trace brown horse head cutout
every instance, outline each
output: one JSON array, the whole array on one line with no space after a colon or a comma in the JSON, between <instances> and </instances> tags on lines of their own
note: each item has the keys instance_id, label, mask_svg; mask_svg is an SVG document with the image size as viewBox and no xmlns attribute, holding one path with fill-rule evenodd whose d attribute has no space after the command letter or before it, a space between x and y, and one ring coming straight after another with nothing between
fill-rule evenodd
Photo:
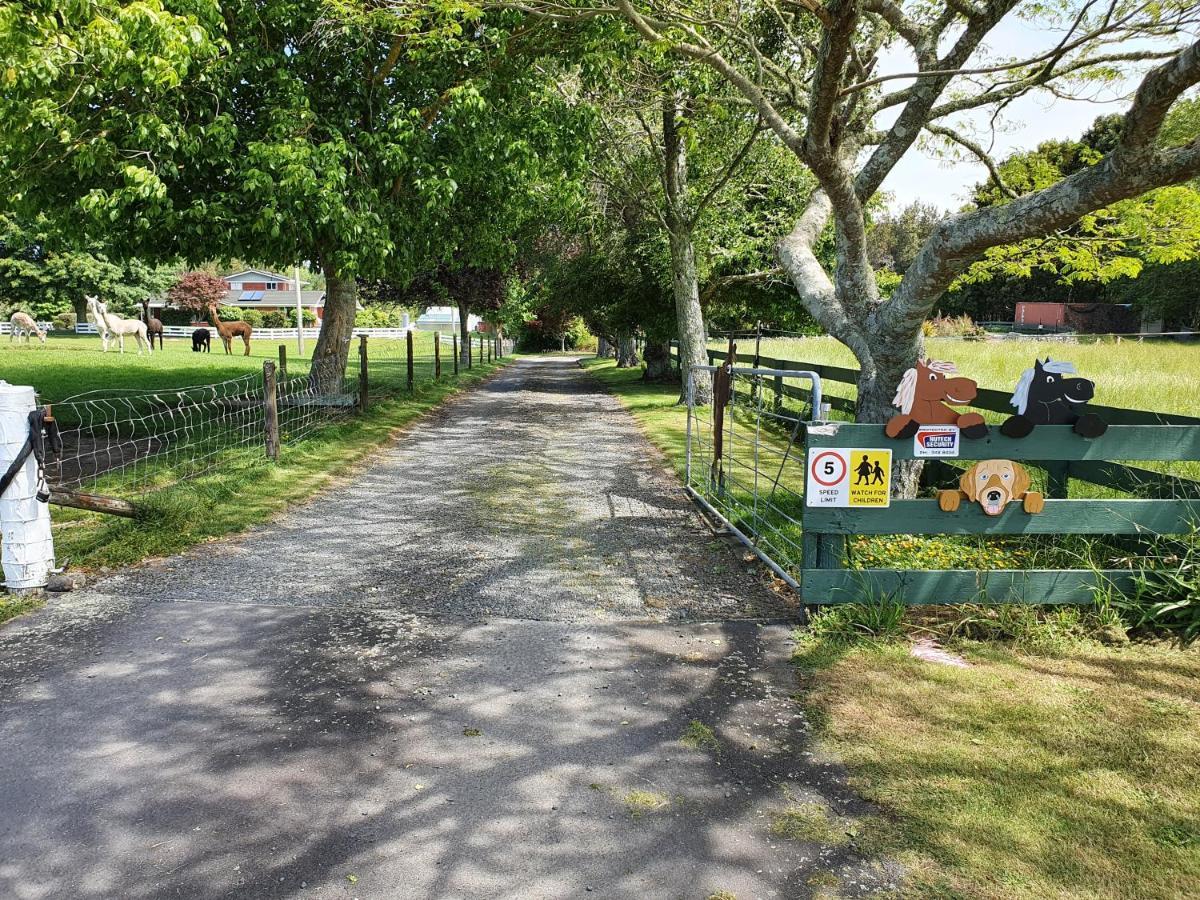
<instances>
[{"instance_id":1,"label":"brown horse head cutout","mask_svg":"<svg viewBox=\"0 0 1200 900\"><path fill-rule=\"evenodd\" d=\"M969 378L951 376L958 372L954 363L927 359L905 372L892 403L901 413L889 420L885 427L885 433L892 438L905 438L914 435L920 425L957 425L966 438L980 438L986 436L988 430L981 415L974 413L959 414L951 405L966 405L974 400L978 392L977 384Z\"/></svg>"},{"instance_id":2,"label":"brown horse head cutout","mask_svg":"<svg viewBox=\"0 0 1200 900\"><path fill-rule=\"evenodd\" d=\"M942 490L938 494L939 506L943 511L951 512L957 510L963 498L980 504L986 516L998 516L1003 512L1009 502L1015 500L1021 500L1025 512L1032 514L1040 513L1044 507L1044 498L1041 493L1030 491L1031 479L1027 471L1019 464L1008 460L994 459L980 461L964 472L959 481L959 490Z\"/></svg>"}]
</instances>

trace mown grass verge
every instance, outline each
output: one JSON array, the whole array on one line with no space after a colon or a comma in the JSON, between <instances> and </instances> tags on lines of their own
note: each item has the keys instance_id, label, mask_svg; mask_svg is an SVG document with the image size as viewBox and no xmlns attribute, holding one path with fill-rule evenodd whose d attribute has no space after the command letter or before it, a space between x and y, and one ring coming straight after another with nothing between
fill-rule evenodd
<instances>
[{"instance_id":1,"label":"mown grass verge","mask_svg":"<svg viewBox=\"0 0 1200 900\"><path fill-rule=\"evenodd\" d=\"M830 607L797 634L798 699L807 709L820 750L842 759L858 792L878 804L881 813L871 832L871 850L896 857L908 868L904 894L924 898L1200 898L1200 759L1195 752L1200 726L1200 651L1159 643L1104 645L1095 638L1123 641L1126 635L1110 608L963 607L907 610L882 603L873 607ZM589 360L584 363L620 400L679 472L685 451L686 416L676 404L677 388L642 384L638 370L617 370L611 361ZM940 553L895 542L860 548L882 565L942 562ZM933 637L968 664L962 667L927 661L911 655L914 638Z\"/></svg>"}]
</instances>

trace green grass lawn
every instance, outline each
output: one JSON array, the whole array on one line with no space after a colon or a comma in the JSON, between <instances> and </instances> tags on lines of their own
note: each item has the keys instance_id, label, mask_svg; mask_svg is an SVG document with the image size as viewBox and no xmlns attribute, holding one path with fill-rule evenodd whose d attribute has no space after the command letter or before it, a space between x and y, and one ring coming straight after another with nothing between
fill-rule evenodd
<instances>
[{"instance_id":1,"label":"green grass lawn","mask_svg":"<svg viewBox=\"0 0 1200 900\"><path fill-rule=\"evenodd\" d=\"M1200 724L1200 653L1155 646L1111 648L1083 641L1056 654L1037 654L988 643L961 648L971 667L957 668L915 659L903 643L862 647L847 652L830 665L805 671L802 696L818 729L819 750L847 764L854 787L884 813L870 838L878 851L896 856L908 867L907 896L1044 900L1048 898L1200 898L1200 757L1196 753Z\"/></svg>"},{"instance_id":2,"label":"green grass lawn","mask_svg":"<svg viewBox=\"0 0 1200 900\"><path fill-rule=\"evenodd\" d=\"M798 633L797 663L803 689L796 698L807 707L820 754L847 765L854 787L877 804L881 813L862 823L837 823L839 840L849 825L864 848L897 857L907 866L906 897L1010 900L1200 897L1200 649L1180 650L1163 644L1101 645L1089 635L1102 633L1103 617L1086 610L1037 611L1030 608L969 609L912 610L906 620L896 617L889 637L860 640L861 627L851 619L839 630L824 624ZM644 385L639 370L618 370L611 360L585 360L585 365L631 411L647 436L682 474L687 417L672 386ZM856 551L868 564L931 567L974 566L979 552L954 540L864 539ZM909 655L910 638L933 633L967 658L969 669L926 662ZM1012 538L990 550L997 565L1022 565L1034 551ZM978 642L950 635L970 633L972 621L999 637ZM813 837L812 823L802 823L803 838ZM826 811L813 816L827 832Z\"/></svg>"},{"instance_id":3,"label":"green grass lawn","mask_svg":"<svg viewBox=\"0 0 1200 900\"><path fill-rule=\"evenodd\" d=\"M43 402L58 402L83 392L96 390L163 389L210 383L262 372L264 360L278 360L278 347L285 344L290 371L305 372L316 341L307 337L303 357L297 352L296 340L252 340L252 355L244 357L239 341L234 355L226 355L218 339L213 341L212 353L192 353L189 339L166 339L163 351L139 357L128 342L123 356L114 349L102 353L100 337L92 335L51 336L45 345L0 342L0 378L14 384L33 384ZM404 366L406 348L404 340L368 338L368 361L378 363L377 380L384 385L407 378ZM414 332L414 373L417 380L432 377L434 336L432 332ZM445 376L454 372L448 335L442 345L442 371ZM358 365L358 340L353 341L348 368L356 376Z\"/></svg>"}]
</instances>

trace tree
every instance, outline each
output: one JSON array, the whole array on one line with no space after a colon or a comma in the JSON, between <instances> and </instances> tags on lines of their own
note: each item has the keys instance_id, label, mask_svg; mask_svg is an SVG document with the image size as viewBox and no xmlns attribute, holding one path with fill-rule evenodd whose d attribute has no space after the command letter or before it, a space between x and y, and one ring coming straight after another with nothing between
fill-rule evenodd
<instances>
[{"instance_id":1,"label":"tree","mask_svg":"<svg viewBox=\"0 0 1200 900\"><path fill-rule=\"evenodd\" d=\"M765 2L750 9L711 1L619 0L608 6L582 0L498 0L548 21L611 16L627 21L649 45L708 66L737 90L740 102L759 115L791 152L809 168L820 185L778 247L779 260L807 309L826 331L845 344L859 360L857 419L878 422L889 416L896 383L922 351L921 325L948 286L989 249L1053 233L1097 209L1195 176L1200 170L1200 144L1164 149L1155 144L1172 105L1200 79L1200 45L1187 36L1200 20L1200 8L1188 0L1151 4L1114 0L1077 0L1019 10L1045 34L1045 45L1021 59L987 58L984 41L1004 20L1018 14L1019 0L850 0ZM868 205L888 175L925 132L955 142L995 173L995 161L955 120L972 111L998 112L1017 98L1042 90L1065 92L1073 85L1113 76L1141 77L1115 146L1093 165L1003 205L962 212L937 224L888 298L881 296L866 241ZM894 44L913 60L910 71L884 72L880 51ZM823 266L814 250L827 225L832 225L836 252L832 267Z\"/></svg>"},{"instance_id":2,"label":"tree","mask_svg":"<svg viewBox=\"0 0 1200 900\"><path fill-rule=\"evenodd\" d=\"M902 274L908 269L923 244L943 217L943 213L934 206L915 201L895 212L887 210L872 219L867 235L868 253L871 263L876 270L885 269Z\"/></svg>"},{"instance_id":3,"label":"tree","mask_svg":"<svg viewBox=\"0 0 1200 900\"><path fill-rule=\"evenodd\" d=\"M47 319L71 310L81 322L87 315L85 295L98 295L107 302L113 311L126 315L137 315L143 298L159 296L175 277L176 269L173 265L151 265L137 259L121 260L110 259L102 240L70 245L54 240L45 221L39 218L32 226L24 225L14 218L0 216L0 301L14 310L26 311L39 319Z\"/></svg>"},{"instance_id":4,"label":"tree","mask_svg":"<svg viewBox=\"0 0 1200 900\"><path fill-rule=\"evenodd\" d=\"M228 294L228 286L223 279L204 271L194 271L183 274L167 293L167 300L176 307L193 313L201 317L206 316L224 302Z\"/></svg>"},{"instance_id":5,"label":"tree","mask_svg":"<svg viewBox=\"0 0 1200 900\"><path fill-rule=\"evenodd\" d=\"M254 258L280 267L314 259L326 279L325 313L311 372L318 389L336 392L343 376L356 309L356 277L407 279L428 265L430 246L440 242L434 264L455 244L439 215L458 193L462 170L505 169L510 161L461 139L465 135L514 134L503 126L503 110L521 109L526 123L546 107L529 95L545 82L533 64L555 37L541 34L524 39L522 54L508 52L513 36L500 18L486 25L431 9L415 17L399 17L380 6L305 0L254 2L108 0L63 4L40 1L0 6L0 79L0 169L9 202L25 211L45 211L62 234L111 236L115 254L160 259Z\"/></svg>"},{"instance_id":6,"label":"tree","mask_svg":"<svg viewBox=\"0 0 1200 900\"><path fill-rule=\"evenodd\" d=\"M1106 283L1117 278L1136 278L1146 264L1166 265L1196 258L1200 253L1200 186L1193 182L1158 189L1096 209L1053 234L989 249L981 260L973 264L955 285L989 282L998 275L1027 279L1037 271L1053 274L1061 285ZM1048 141L1029 152L1016 153L997 165L994 181L976 186L973 199L977 208L1004 205L1014 196L1041 190L1098 162L1120 142L1124 122L1117 116L1102 116L1076 141ZM1168 114L1156 143L1161 149L1182 145L1200 136L1200 121L1194 120L1193 103L1184 102Z\"/></svg>"}]
</instances>

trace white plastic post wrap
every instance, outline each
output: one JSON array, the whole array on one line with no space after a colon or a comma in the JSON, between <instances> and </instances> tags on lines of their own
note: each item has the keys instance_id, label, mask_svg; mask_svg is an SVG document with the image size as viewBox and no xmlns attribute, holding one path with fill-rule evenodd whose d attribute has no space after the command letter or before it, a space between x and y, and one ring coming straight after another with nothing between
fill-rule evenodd
<instances>
[{"instance_id":1,"label":"white plastic post wrap","mask_svg":"<svg viewBox=\"0 0 1200 900\"><path fill-rule=\"evenodd\" d=\"M5 586L10 590L44 587L53 566L54 555L48 504L37 501L37 463L31 454L0 500L0 558L2 562ZM0 474L6 471L11 463L24 447L29 434L28 416L36 407L36 394L32 387L11 385L0 379Z\"/></svg>"}]
</instances>

